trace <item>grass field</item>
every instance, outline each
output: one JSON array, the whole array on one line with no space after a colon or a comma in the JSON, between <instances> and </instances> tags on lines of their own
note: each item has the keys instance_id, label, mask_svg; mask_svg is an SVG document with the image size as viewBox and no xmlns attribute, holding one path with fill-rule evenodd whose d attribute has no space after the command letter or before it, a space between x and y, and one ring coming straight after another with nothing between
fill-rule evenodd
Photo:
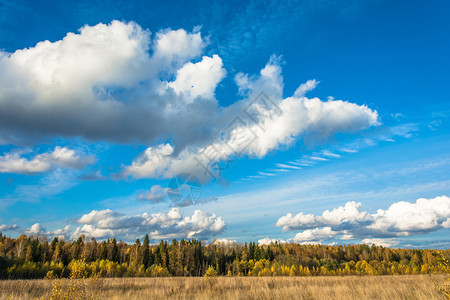
<instances>
[{"instance_id":1,"label":"grass field","mask_svg":"<svg viewBox=\"0 0 450 300\"><path fill-rule=\"evenodd\" d=\"M92 280L86 279L79 281L78 286L81 286L89 298L100 299L223 299L350 299L445 299L437 291L434 282L441 283L445 281L446 275L400 275L396 276L366 276L328 277L220 277L204 279L206 278L121 278ZM0 282L0 299L33 299L40 298L50 295L52 290L52 282L48 280L5 280ZM67 284L68 280L57 280L61 283Z\"/></svg>"}]
</instances>

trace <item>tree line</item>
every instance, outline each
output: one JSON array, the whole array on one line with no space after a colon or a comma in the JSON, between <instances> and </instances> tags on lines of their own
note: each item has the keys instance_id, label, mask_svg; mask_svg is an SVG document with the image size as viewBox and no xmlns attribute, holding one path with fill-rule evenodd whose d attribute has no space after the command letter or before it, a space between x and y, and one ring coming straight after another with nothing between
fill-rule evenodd
<instances>
[{"instance_id":1,"label":"tree line","mask_svg":"<svg viewBox=\"0 0 450 300\"><path fill-rule=\"evenodd\" d=\"M199 239L163 241L151 246L147 234L142 243L138 238L134 244L128 244L113 238L99 242L93 238L89 240L82 236L75 241L54 238L50 242L46 237L21 235L17 238L11 238L0 234L0 278L7 279L57 277L69 277L75 270L84 277L117 277L202 276L206 275L241 276L306 276L329 275L377 275L400 274L424 274L437 273L446 271L442 264L443 259L450 257L450 250L410 249L394 249L371 245L304 245L293 243L273 243L269 245L259 245L253 242L247 243L231 243L207 244Z\"/></svg>"}]
</instances>

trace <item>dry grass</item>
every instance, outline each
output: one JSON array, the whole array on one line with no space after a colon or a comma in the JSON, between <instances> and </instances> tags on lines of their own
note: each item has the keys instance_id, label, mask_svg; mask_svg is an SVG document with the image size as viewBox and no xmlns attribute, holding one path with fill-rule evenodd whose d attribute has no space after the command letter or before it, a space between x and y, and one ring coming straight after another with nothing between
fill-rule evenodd
<instances>
[{"instance_id":1,"label":"dry grass","mask_svg":"<svg viewBox=\"0 0 450 300\"><path fill-rule=\"evenodd\" d=\"M226 277L204 278L127 278L101 279L97 281L82 280L81 282L85 285L88 296L98 299L118 299L122 300L137 299L280 299L423 299L445 299L438 293L434 282L443 283L447 277L446 275L400 275L396 276L377 276L319 277ZM0 299L32 299L41 298L49 295L52 288L52 282L48 280L6 280L0 282Z\"/></svg>"}]
</instances>

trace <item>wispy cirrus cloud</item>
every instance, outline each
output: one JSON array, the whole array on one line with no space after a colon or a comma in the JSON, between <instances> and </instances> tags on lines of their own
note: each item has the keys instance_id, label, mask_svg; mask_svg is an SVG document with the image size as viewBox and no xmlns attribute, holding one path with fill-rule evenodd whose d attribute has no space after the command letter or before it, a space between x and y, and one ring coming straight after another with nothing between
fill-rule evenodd
<instances>
[{"instance_id":1,"label":"wispy cirrus cloud","mask_svg":"<svg viewBox=\"0 0 450 300\"><path fill-rule=\"evenodd\" d=\"M0 199L0 209L4 209L7 207L12 205L17 202L37 202L43 199L53 197L79 184L79 172L70 170L57 169L41 177L36 184L28 184L18 185L11 194L3 195Z\"/></svg>"}]
</instances>

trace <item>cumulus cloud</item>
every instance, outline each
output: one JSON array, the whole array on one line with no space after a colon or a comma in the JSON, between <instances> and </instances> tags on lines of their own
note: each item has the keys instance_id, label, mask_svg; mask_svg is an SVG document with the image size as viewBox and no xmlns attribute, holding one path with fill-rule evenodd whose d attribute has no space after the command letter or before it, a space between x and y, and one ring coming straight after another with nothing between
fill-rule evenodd
<instances>
[{"instance_id":1,"label":"cumulus cloud","mask_svg":"<svg viewBox=\"0 0 450 300\"><path fill-rule=\"evenodd\" d=\"M0 52L0 139L4 142L17 142L17 137L64 136L70 137L81 136L93 140L109 140L117 142L140 141L148 142L158 137L181 136L189 129L210 123L213 116L207 112L213 112L217 105L214 96L215 85L226 75L219 56L203 57L203 61L193 64L188 61L200 56L208 41L203 38L198 30L190 33L182 29L160 31L151 40L151 33L133 22L127 23L115 21L109 24L82 27L78 33L69 33L62 39L54 42L43 41L30 48L18 50L12 53ZM205 98L210 104L203 105L201 99L192 104L194 97ZM169 81L176 76L175 82Z\"/></svg>"},{"instance_id":2,"label":"cumulus cloud","mask_svg":"<svg viewBox=\"0 0 450 300\"><path fill-rule=\"evenodd\" d=\"M296 234L292 241L298 242L321 241L328 240L332 238L340 238L341 240L364 239L363 242L368 243L372 242L381 244L384 238L402 237L415 235L424 234L444 228L448 228L450 223L450 198L445 195L430 199L423 198L417 199L414 203L402 201L394 203L386 210L380 209L375 213L371 214L368 212L360 211L361 203L352 202L348 202L343 206L335 208L331 211L327 210L323 212L321 216L316 216L312 214L305 214L301 212L295 215L289 213L278 220L275 226L282 227L284 231L291 231L307 229ZM392 240L387 239L386 244L391 240L390 244L394 245Z\"/></svg>"},{"instance_id":3,"label":"cumulus cloud","mask_svg":"<svg viewBox=\"0 0 450 300\"><path fill-rule=\"evenodd\" d=\"M100 211L94 210L89 213L82 216L77 222L78 223L83 224L87 224L91 225L105 219L118 216L121 215L109 209L105 209L107 210L102 210Z\"/></svg>"},{"instance_id":4,"label":"cumulus cloud","mask_svg":"<svg viewBox=\"0 0 450 300\"><path fill-rule=\"evenodd\" d=\"M373 239L366 238L368 239L363 239L362 242L364 244L381 246L386 247L393 247L399 244L400 242L396 240L392 239L387 239L371 238Z\"/></svg>"},{"instance_id":5,"label":"cumulus cloud","mask_svg":"<svg viewBox=\"0 0 450 300\"><path fill-rule=\"evenodd\" d=\"M0 225L0 231L10 231L15 230L19 228L16 224L10 225L9 225L4 224Z\"/></svg>"},{"instance_id":6,"label":"cumulus cloud","mask_svg":"<svg viewBox=\"0 0 450 300\"><path fill-rule=\"evenodd\" d=\"M376 232L380 232L386 235L405 236L430 232L442 228L446 228L450 218L450 198L446 196L441 196L432 199L420 198L414 203L402 201L393 204L386 210L379 209L374 216L374 222L366 228Z\"/></svg>"},{"instance_id":7,"label":"cumulus cloud","mask_svg":"<svg viewBox=\"0 0 450 300\"><path fill-rule=\"evenodd\" d=\"M202 38L201 33L197 30L200 28L195 28L191 34L182 29L174 30L166 29L168 30L163 30L157 33L153 45L153 51L154 53L151 59L155 65L159 66L161 70L171 69L172 71L176 70L188 60L200 56L208 42Z\"/></svg>"},{"instance_id":8,"label":"cumulus cloud","mask_svg":"<svg viewBox=\"0 0 450 300\"><path fill-rule=\"evenodd\" d=\"M39 223L34 223L30 228L25 231L25 233L32 235L49 236L55 236L61 238L67 238L69 235L70 225L68 225L61 229L58 229L54 231L49 231Z\"/></svg>"},{"instance_id":9,"label":"cumulus cloud","mask_svg":"<svg viewBox=\"0 0 450 300\"><path fill-rule=\"evenodd\" d=\"M371 224L372 216L366 212L360 212L361 203L358 203L351 201L340 207L335 208L331 211L328 210L324 211L322 215L317 217L311 214L304 214L301 212L296 215L289 213L285 216L281 217L277 222L275 226L282 227L284 231L289 231L316 227L327 226L331 225L335 227L343 228L351 226L360 226L369 221Z\"/></svg>"},{"instance_id":10,"label":"cumulus cloud","mask_svg":"<svg viewBox=\"0 0 450 300\"><path fill-rule=\"evenodd\" d=\"M192 102L195 98L200 97L207 99L213 99L216 86L225 76L226 72L223 68L222 60L218 55L214 55L211 57L204 56L202 61L194 64L190 62L186 63L182 68L177 71L176 80L167 84L168 86L174 89L177 94L182 94L187 102Z\"/></svg>"},{"instance_id":11,"label":"cumulus cloud","mask_svg":"<svg viewBox=\"0 0 450 300\"><path fill-rule=\"evenodd\" d=\"M213 242L214 245L218 245L229 246L236 244L236 240L231 240L226 238L223 238L219 239L214 239Z\"/></svg>"},{"instance_id":12,"label":"cumulus cloud","mask_svg":"<svg viewBox=\"0 0 450 300\"><path fill-rule=\"evenodd\" d=\"M36 155L30 159L23 156L24 152L10 152L0 157L0 173L10 173L29 174L49 171L58 167L74 169L80 169L86 165L95 162L95 157L84 155L66 147L57 146L51 151Z\"/></svg>"},{"instance_id":13,"label":"cumulus cloud","mask_svg":"<svg viewBox=\"0 0 450 300\"><path fill-rule=\"evenodd\" d=\"M35 223L27 230L26 231L27 234L41 234L45 233L46 229L42 227L40 223Z\"/></svg>"},{"instance_id":14,"label":"cumulus cloud","mask_svg":"<svg viewBox=\"0 0 450 300\"><path fill-rule=\"evenodd\" d=\"M215 213L209 214L199 210L195 210L192 216L183 218L178 208L173 208L166 213L159 213L151 214L145 213L133 216L129 216L108 210L100 211L94 211L81 217L77 222L84 225L76 228L71 238L76 238L81 235L98 238L119 237L126 239L132 239L138 236L148 233L152 239L192 238L210 238L223 232L226 226L221 217L217 217Z\"/></svg>"},{"instance_id":15,"label":"cumulus cloud","mask_svg":"<svg viewBox=\"0 0 450 300\"><path fill-rule=\"evenodd\" d=\"M273 243L286 243L286 241L281 239L273 239L266 237L267 238L260 239L258 240L258 244L261 245L269 245Z\"/></svg>"},{"instance_id":16,"label":"cumulus cloud","mask_svg":"<svg viewBox=\"0 0 450 300\"><path fill-rule=\"evenodd\" d=\"M309 242L313 242L327 240L333 238L338 232L332 230L331 227L323 227L325 228L321 228L309 229L304 231L296 234L291 240L291 241L299 243Z\"/></svg>"}]
</instances>

